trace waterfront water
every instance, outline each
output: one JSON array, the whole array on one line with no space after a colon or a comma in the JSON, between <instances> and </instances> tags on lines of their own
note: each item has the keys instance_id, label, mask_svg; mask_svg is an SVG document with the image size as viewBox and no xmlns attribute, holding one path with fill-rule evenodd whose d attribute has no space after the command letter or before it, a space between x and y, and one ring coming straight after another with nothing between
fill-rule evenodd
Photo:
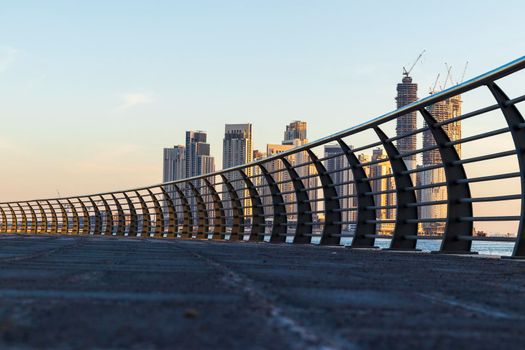
<instances>
[{"instance_id":1,"label":"waterfront water","mask_svg":"<svg viewBox=\"0 0 525 350\"><path fill-rule=\"evenodd\" d=\"M514 244L513 242L502 242L480 241L474 241L472 244L472 251L478 252L480 254L504 256L511 256ZM434 240L428 239L423 239L417 241L417 249L427 252L439 250L441 242L442 241L438 239ZM376 239L376 246L383 248L388 248L390 244L390 239ZM346 238L342 241L344 245L350 245L351 241L351 238Z\"/></svg>"}]
</instances>

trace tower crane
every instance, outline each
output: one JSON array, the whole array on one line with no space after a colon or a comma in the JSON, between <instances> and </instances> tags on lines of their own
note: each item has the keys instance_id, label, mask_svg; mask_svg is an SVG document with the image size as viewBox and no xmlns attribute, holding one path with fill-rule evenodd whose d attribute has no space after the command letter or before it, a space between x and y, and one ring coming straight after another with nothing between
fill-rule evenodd
<instances>
[{"instance_id":1,"label":"tower crane","mask_svg":"<svg viewBox=\"0 0 525 350\"><path fill-rule=\"evenodd\" d=\"M450 79L451 75L451 72L452 66L449 66L446 62L445 65L447 70L447 74L445 78L444 84L441 88L441 90L443 90L445 89L449 79Z\"/></svg>"},{"instance_id":2,"label":"tower crane","mask_svg":"<svg viewBox=\"0 0 525 350\"><path fill-rule=\"evenodd\" d=\"M469 62L470 61L466 61L463 72L461 78L461 82L460 80L459 84L463 83L467 69Z\"/></svg>"},{"instance_id":3,"label":"tower crane","mask_svg":"<svg viewBox=\"0 0 525 350\"><path fill-rule=\"evenodd\" d=\"M423 50L419 55L412 65L408 70L404 67L403 68L403 75L408 78L411 72L415 66L419 61L423 55L426 51L427 50Z\"/></svg>"},{"instance_id":4,"label":"tower crane","mask_svg":"<svg viewBox=\"0 0 525 350\"><path fill-rule=\"evenodd\" d=\"M432 87L429 88L429 94L433 95L436 91L436 87L440 76L440 73L438 73L434 83Z\"/></svg>"}]
</instances>

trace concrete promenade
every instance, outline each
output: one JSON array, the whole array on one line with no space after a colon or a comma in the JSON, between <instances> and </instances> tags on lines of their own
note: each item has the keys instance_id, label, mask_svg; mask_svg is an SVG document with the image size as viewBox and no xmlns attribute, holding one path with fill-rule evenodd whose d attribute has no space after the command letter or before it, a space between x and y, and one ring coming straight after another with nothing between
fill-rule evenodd
<instances>
[{"instance_id":1,"label":"concrete promenade","mask_svg":"<svg viewBox=\"0 0 525 350\"><path fill-rule=\"evenodd\" d=\"M419 253L403 253L281 244L167 240L114 238L0 236L0 348L207 349L457 349L461 348L488 349L522 348L525 343L525 261L513 261L473 256L462 257Z\"/></svg>"}]
</instances>

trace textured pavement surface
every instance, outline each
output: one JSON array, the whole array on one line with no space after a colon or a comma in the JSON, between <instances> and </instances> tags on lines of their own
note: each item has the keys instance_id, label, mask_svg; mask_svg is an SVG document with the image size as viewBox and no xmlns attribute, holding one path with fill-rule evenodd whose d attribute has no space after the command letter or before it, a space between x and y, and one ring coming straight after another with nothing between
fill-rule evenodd
<instances>
[{"instance_id":1,"label":"textured pavement surface","mask_svg":"<svg viewBox=\"0 0 525 350\"><path fill-rule=\"evenodd\" d=\"M423 253L401 253L312 246L276 245L265 243L246 243L89 237L30 237L0 236L0 348L197 349L449 349L453 348L500 349L520 349L525 343L525 261L502 260L494 258L448 256Z\"/></svg>"}]
</instances>

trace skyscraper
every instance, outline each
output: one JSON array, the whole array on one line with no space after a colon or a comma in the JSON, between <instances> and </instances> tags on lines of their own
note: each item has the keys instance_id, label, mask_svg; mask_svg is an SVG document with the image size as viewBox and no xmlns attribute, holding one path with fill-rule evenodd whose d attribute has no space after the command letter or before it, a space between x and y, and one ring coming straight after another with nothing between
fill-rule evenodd
<instances>
[{"instance_id":1,"label":"skyscraper","mask_svg":"<svg viewBox=\"0 0 525 350\"><path fill-rule=\"evenodd\" d=\"M252 143L252 124L248 123L244 124L225 124L225 133L223 141L223 169L224 169L248 163L252 161L253 154ZM243 201L244 213L248 222L250 219L251 211L251 203L248 192L245 189L239 196L246 197ZM234 181L240 179L240 175L229 173L225 176L231 181L234 188L238 191L245 188L243 181ZM250 168L244 170L248 176L252 176L252 169ZM227 193L227 189L224 187L222 192Z\"/></svg>"},{"instance_id":2,"label":"skyscraper","mask_svg":"<svg viewBox=\"0 0 525 350\"><path fill-rule=\"evenodd\" d=\"M252 161L253 152L252 147L252 125L248 123L246 124L225 124L225 135L223 141L223 169L248 163Z\"/></svg>"},{"instance_id":3,"label":"skyscraper","mask_svg":"<svg viewBox=\"0 0 525 350\"><path fill-rule=\"evenodd\" d=\"M187 178L190 177L206 174L215 171L215 167L214 158L210 156L210 146L207 142L207 134L203 131L186 131L185 164L185 174ZM194 219L195 224L197 220L196 199L191 190L187 187L182 189L188 199ZM202 181L197 181L195 184L203 198L205 202L209 202L209 194ZM177 201L176 204L181 205Z\"/></svg>"},{"instance_id":4,"label":"skyscraper","mask_svg":"<svg viewBox=\"0 0 525 350\"><path fill-rule=\"evenodd\" d=\"M461 115L462 106L461 95L457 95L445 100L436 103L427 109L439 123ZM426 185L436 183L447 182L443 168L438 168L417 173L419 178L418 183L422 185ZM427 202L442 201L447 199L447 191L445 186L440 186L421 189L419 193L422 202ZM429 205L420 207L420 216L423 218L437 219L438 218L446 218L446 205ZM455 122L443 125L443 128L452 141L461 139L461 120ZM423 167L442 163L439 150L435 149L423 153ZM423 231L427 234L442 234L445 226L445 222L428 222L422 224ZM431 134L428 130L423 132L423 148L431 147L435 145L435 141ZM455 145L458 156L461 156L461 144Z\"/></svg>"},{"instance_id":5,"label":"skyscraper","mask_svg":"<svg viewBox=\"0 0 525 350\"><path fill-rule=\"evenodd\" d=\"M287 125L284 134L283 144L293 144L295 139L302 140L307 140L307 123L303 121L294 121Z\"/></svg>"},{"instance_id":6,"label":"skyscraper","mask_svg":"<svg viewBox=\"0 0 525 350\"><path fill-rule=\"evenodd\" d=\"M397 95L396 100L398 109L417 100L417 84L413 83L411 78L407 73L403 78L401 83L397 85ZM417 113L415 111L401 116L397 119L396 132L397 136L404 135L416 129L417 127ZM417 150L416 149L416 135L411 135L397 140L396 144L399 152L403 154ZM404 159L408 169L415 169L416 165L416 155L414 154Z\"/></svg>"},{"instance_id":7,"label":"skyscraper","mask_svg":"<svg viewBox=\"0 0 525 350\"><path fill-rule=\"evenodd\" d=\"M207 134L202 131L187 131L186 134L185 161L185 173L186 177L196 176L208 173L214 171L214 162L213 157L210 157L210 145L206 142L207 138Z\"/></svg>"},{"instance_id":8,"label":"skyscraper","mask_svg":"<svg viewBox=\"0 0 525 350\"><path fill-rule=\"evenodd\" d=\"M186 176L185 167L186 166L185 159L185 147L181 145L177 145L172 148L164 148L163 153L163 182L168 182L177 180L182 179Z\"/></svg>"}]
</instances>

